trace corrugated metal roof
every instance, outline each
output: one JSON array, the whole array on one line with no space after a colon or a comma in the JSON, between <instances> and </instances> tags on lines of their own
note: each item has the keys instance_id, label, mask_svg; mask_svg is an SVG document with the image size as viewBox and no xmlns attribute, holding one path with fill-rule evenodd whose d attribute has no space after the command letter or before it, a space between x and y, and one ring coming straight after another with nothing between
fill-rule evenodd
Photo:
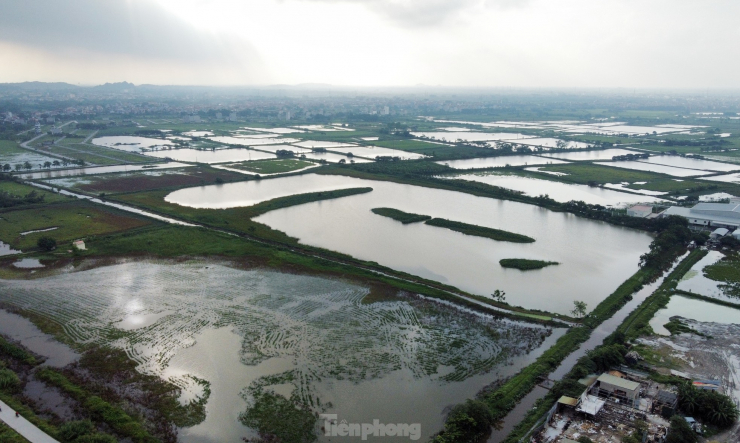
<instances>
[{"instance_id":1,"label":"corrugated metal roof","mask_svg":"<svg viewBox=\"0 0 740 443\"><path fill-rule=\"evenodd\" d=\"M608 374L602 374L597 380L601 382L607 383L615 386L623 388L630 391L634 391L638 389L640 385L639 383L631 381Z\"/></svg>"},{"instance_id":2,"label":"corrugated metal roof","mask_svg":"<svg viewBox=\"0 0 740 443\"><path fill-rule=\"evenodd\" d=\"M577 405L578 399L566 396L561 396L561 397L558 401L558 403L570 406L575 406Z\"/></svg>"}]
</instances>

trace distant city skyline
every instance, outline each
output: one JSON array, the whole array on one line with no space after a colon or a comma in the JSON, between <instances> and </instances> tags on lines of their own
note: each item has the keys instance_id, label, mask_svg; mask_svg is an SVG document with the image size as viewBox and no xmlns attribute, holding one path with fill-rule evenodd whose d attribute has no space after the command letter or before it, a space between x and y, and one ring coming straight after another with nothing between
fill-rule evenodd
<instances>
[{"instance_id":1,"label":"distant city skyline","mask_svg":"<svg viewBox=\"0 0 740 443\"><path fill-rule=\"evenodd\" d=\"M698 2L687 0L607 0L595 3L584 0L263 0L240 2L221 0L72 0L61 2L52 0L0 1L0 52L4 62L0 82L57 81L87 85L126 81L137 84L222 85L326 84L343 87L402 87L418 85L479 88L496 87L535 88L639 88L740 89L740 29L735 22L740 13L740 3L729 0Z\"/></svg>"}]
</instances>

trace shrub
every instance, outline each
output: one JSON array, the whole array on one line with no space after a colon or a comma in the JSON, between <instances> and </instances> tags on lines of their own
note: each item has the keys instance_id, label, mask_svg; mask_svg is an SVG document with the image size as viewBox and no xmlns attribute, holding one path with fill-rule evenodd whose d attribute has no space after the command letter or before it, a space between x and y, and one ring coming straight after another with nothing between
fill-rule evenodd
<instances>
[{"instance_id":1,"label":"shrub","mask_svg":"<svg viewBox=\"0 0 740 443\"><path fill-rule=\"evenodd\" d=\"M56 240L50 237L48 237L44 236L44 237L39 238L37 242L37 246L41 249L45 251L51 251L55 249L57 245L57 244Z\"/></svg>"}]
</instances>

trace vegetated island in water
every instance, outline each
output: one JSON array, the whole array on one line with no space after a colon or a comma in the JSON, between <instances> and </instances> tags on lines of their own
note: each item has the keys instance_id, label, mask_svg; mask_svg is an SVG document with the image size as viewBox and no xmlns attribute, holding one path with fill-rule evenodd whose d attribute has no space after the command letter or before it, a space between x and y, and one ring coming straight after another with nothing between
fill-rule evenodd
<instances>
[{"instance_id":1,"label":"vegetated island in water","mask_svg":"<svg viewBox=\"0 0 740 443\"><path fill-rule=\"evenodd\" d=\"M390 208L374 208L370 210L376 214L387 217L391 218L404 224L408 224L413 223L429 220L432 218L431 216L409 213L404 212L396 209Z\"/></svg>"},{"instance_id":2,"label":"vegetated island in water","mask_svg":"<svg viewBox=\"0 0 740 443\"><path fill-rule=\"evenodd\" d=\"M499 241L506 241L520 243L530 243L535 241L535 239L527 236L497 229L484 227L440 218L433 218L430 216L408 213L392 208L375 208L370 211L376 214L388 217L406 224L424 221L428 225L445 228L467 235L483 237Z\"/></svg>"},{"instance_id":3,"label":"vegetated island in water","mask_svg":"<svg viewBox=\"0 0 740 443\"><path fill-rule=\"evenodd\" d=\"M503 259L499 261L499 262L502 267L507 268L513 268L518 269L523 271L527 270L531 270L540 269L548 266L561 264L557 262L539 260L521 259Z\"/></svg>"},{"instance_id":4,"label":"vegetated island in water","mask_svg":"<svg viewBox=\"0 0 740 443\"><path fill-rule=\"evenodd\" d=\"M535 242L535 239L527 236L502 230L463 223L440 218L434 218L425 222L428 225L446 228L463 234L488 238L495 240L519 243L530 243Z\"/></svg>"}]
</instances>

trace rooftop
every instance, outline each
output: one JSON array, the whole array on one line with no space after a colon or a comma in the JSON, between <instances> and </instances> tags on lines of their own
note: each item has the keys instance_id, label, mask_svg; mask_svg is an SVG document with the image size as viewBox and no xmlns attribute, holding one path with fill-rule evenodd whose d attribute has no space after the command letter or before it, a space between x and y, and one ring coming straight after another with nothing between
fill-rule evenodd
<instances>
[{"instance_id":1,"label":"rooftop","mask_svg":"<svg viewBox=\"0 0 740 443\"><path fill-rule=\"evenodd\" d=\"M623 388L630 391L634 391L638 389L640 385L639 383L628 380L608 374L603 374L596 379L601 382L607 383L615 386Z\"/></svg>"}]
</instances>

